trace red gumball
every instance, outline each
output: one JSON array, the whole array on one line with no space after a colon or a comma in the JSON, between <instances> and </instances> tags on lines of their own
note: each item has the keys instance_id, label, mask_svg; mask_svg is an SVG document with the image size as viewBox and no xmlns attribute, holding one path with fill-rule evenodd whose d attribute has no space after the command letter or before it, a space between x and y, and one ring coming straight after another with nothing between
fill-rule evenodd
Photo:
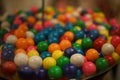
<instances>
[{"instance_id":1,"label":"red gumball","mask_svg":"<svg viewBox=\"0 0 120 80\"><path fill-rule=\"evenodd\" d=\"M106 43L106 40L103 38L100 37L98 38L94 41L94 48L98 50L101 50L101 47L104 46L102 45Z\"/></svg>"},{"instance_id":2,"label":"red gumball","mask_svg":"<svg viewBox=\"0 0 120 80\"><path fill-rule=\"evenodd\" d=\"M88 30L98 30L97 26L95 24L91 24L93 25L88 26Z\"/></svg>"},{"instance_id":3,"label":"red gumball","mask_svg":"<svg viewBox=\"0 0 120 80\"><path fill-rule=\"evenodd\" d=\"M105 57L105 58L108 62L110 66L114 64L115 62L115 61L112 56L108 55L106 56Z\"/></svg>"},{"instance_id":4,"label":"red gumball","mask_svg":"<svg viewBox=\"0 0 120 80\"><path fill-rule=\"evenodd\" d=\"M38 12L38 8L35 6L33 6L30 11L33 13L37 13Z\"/></svg>"},{"instance_id":5,"label":"red gumball","mask_svg":"<svg viewBox=\"0 0 120 80\"><path fill-rule=\"evenodd\" d=\"M4 43L6 41L7 37L11 35L11 33L6 33L3 38Z\"/></svg>"},{"instance_id":6,"label":"red gumball","mask_svg":"<svg viewBox=\"0 0 120 80\"><path fill-rule=\"evenodd\" d=\"M16 71L16 66L12 61L8 61L2 64L2 69L3 73L8 74L9 74L13 75Z\"/></svg>"},{"instance_id":7,"label":"red gumball","mask_svg":"<svg viewBox=\"0 0 120 80\"><path fill-rule=\"evenodd\" d=\"M119 36L115 35L117 36L112 36L111 43L115 48L117 47L120 42L120 36Z\"/></svg>"},{"instance_id":8,"label":"red gumball","mask_svg":"<svg viewBox=\"0 0 120 80\"><path fill-rule=\"evenodd\" d=\"M44 28L51 27L53 27L54 24L50 21L45 21L44 24Z\"/></svg>"}]
</instances>

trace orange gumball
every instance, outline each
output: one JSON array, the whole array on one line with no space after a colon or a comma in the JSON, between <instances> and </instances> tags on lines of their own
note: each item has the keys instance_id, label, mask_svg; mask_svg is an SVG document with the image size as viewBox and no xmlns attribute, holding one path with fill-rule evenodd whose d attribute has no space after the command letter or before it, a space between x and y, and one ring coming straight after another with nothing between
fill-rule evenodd
<instances>
[{"instance_id":1,"label":"orange gumball","mask_svg":"<svg viewBox=\"0 0 120 80\"><path fill-rule=\"evenodd\" d=\"M14 35L18 38L24 38L25 37L25 33L24 30L20 29L18 29L14 31Z\"/></svg>"},{"instance_id":2,"label":"orange gumball","mask_svg":"<svg viewBox=\"0 0 120 80\"><path fill-rule=\"evenodd\" d=\"M89 49L88 51L87 49L86 56L87 60L92 61L94 62L98 57L99 59L99 54L97 50L93 49Z\"/></svg>"},{"instance_id":3,"label":"orange gumball","mask_svg":"<svg viewBox=\"0 0 120 80\"><path fill-rule=\"evenodd\" d=\"M26 40L28 44L28 46L34 46L34 44L35 44L33 39L31 38L26 38Z\"/></svg>"},{"instance_id":4,"label":"orange gumball","mask_svg":"<svg viewBox=\"0 0 120 80\"><path fill-rule=\"evenodd\" d=\"M62 22L66 22L66 18L65 15L58 15L57 20L58 18L58 21Z\"/></svg>"},{"instance_id":5,"label":"orange gumball","mask_svg":"<svg viewBox=\"0 0 120 80\"><path fill-rule=\"evenodd\" d=\"M26 32L27 30L28 32L28 28L26 24L24 23L25 24L21 24L18 29L20 29Z\"/></svg>"},{"instance_id":6,"label":"orange gumball","mask_svg":"<svg viewBox=\"0 0 120 80\"><path fill-rule=\"evenodd\" d=\"M72 18L69 18L69 22L73 23L74 25L77 21L78 20L74 17L70 17Z\"/></svg>"},{"instance_id":7,"label":"orange gumball","mask_svg":"<svg viewBox=\"0 0 120 80\"><path fill-rule=\"evenodd\" d=\"M27 19L27 22L31 23L29 24L33 24L37 21L36 20L33 16L29 16Z\"/></svg>"},{"instance_id":8,"label":"orange gumball","mask_svg":"<svg viewBox=\"0 0 120 80\"><path fill-rule=\"evenodd\" d=\"M71 47L72 45L70 41L68 40L62 40L59 44L62 50L66 50L64 49Z\"/></svg>"},{"instance_id":9,"label":"orange gumball","mask_svg":"<svg viewBox=\"0 0 120 80\"><path fill-rule=\"evenodd\" d=\"M120 56L120 45L119 43L115 50Z\"/></svg>"},{"instance_id":10,"label":"orange gumball","mask_svg":"<svg viewBox=\"0 0 120 80\"><path fill-rule=\"evenodd\" d=\"M27 43L26 39L22 38L19 38L16 42L16 47L19 48L26 49L28 47L28 43Z\"/></svg>"},{"instance_id":11,"label":"orange gumball","mask_svg":"<svg viewBox=\"0 0 120 80\"><path fill-rule=\"evenodd\" d=\"M16 50L15 53L16 54L21 53L25 53L26 55L26 51L23 49L20 48Z\"/></svg>"},{"instance_id":12,"label":"orange gumball","mask_svg":"<svg viewBox=\"0 0 120 80\"><path fill-rule=\"evenodd\" d=\"M63 35L68 37L70 41L73 41L74 39L74 34L72 32L68 31L64 33L65 34Z\"/></svg>"},{"instance_id":13,"label":"orange gumball","mask_svg":"<svg viewBox=\"0 0 120 80\"><path fill-rule=\"evenodd\" d=\"M53 51L58 50L60 50L60 48L59 44L55 43L53 43L49 45L48 50L50 53L53 53Z\"/></svg>"}]
</instances>

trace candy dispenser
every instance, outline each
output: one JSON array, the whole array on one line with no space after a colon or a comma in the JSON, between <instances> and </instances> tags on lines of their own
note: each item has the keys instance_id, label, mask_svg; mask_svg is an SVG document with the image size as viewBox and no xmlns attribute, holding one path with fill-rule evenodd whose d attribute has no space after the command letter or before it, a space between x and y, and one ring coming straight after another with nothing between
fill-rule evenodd
<instances>
[{"instance_id":1,"label":"candy dispenser","mask_svg":"<svg viewBox=\"0 0 120 80\"><path fill-rule=\"evenodd\" d=\"M5 15L4 15L2 20L0 24L0 77L10 80L71 80L69 79L82 80L93 79L102 78L103 75L110 70L111 70L117 65L119 61L120 47L120 26L118 22L114 19L115 15L110 5L105 5L106 3L110 4L110 2L106 0L106 1L100 0L96 1L94 0L90 1L86 0L49 0L41 0L34 2L29 5L27 1L23 1L19 2L15 0L16 1L9 3L15 5L8 5L11 6L11 11ZM13 8L14 10L16 5L17 10L12 11ZM7 10L8 4L5 11L9 11ZM23 6L20 5L23 4Z\"/></svg>"}]
</instances>

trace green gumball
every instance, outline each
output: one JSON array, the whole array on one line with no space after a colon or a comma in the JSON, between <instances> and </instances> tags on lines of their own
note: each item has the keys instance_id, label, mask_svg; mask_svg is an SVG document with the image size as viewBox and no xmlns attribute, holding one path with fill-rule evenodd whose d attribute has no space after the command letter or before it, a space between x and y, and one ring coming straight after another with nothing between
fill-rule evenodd
<instances>
[{"instance_id":1,"label":"green gumball","mask_svg":"<svg viewBox=\"0 0 120 80\"><path fill-rule=\"evenodd\" d=\"M39 42L37 46L39 52L47 51L48 47L48 43L44 41L40 42Z\"/></svg>"},{"instance_id":2,"label":"green gumball","mask_svg":"<svg viewBox=\"0 0 120 80\"><path fill-rule=\"evenodd\" d=\"M76 26L81 26L79 27L84 28L85 27L85 23L83 21L79 20L78 20L76 24Z\"/></svg>"},{"instance_id":3,"label":"green gumball","mask_svg":"<svg viewBox=\"0 0 120 80\"><path fill-rule=\"evenodd\" d=\"M62 75L62 69L58 66L53 66L49 68L48 71L48 75L50 79L57 79L61 77Z\"/></svg>"},{"instance_id":4,"label":"green gumball","mask_svg":"<svg viewBox=\"0 0 120 80\"><path fill-rule=\"evenodd\" d=\"M73 48L80 48L81 50L81 45L77 43L74 43L72 44Z\"/></svg>"},{"instance_id":5,"label":"green gumball","mask_svg":"<svg viewBox=\"0 0 120 80\"><path fill-rule=\"evenodd\" d=\"M30 29L30 30L35 36L37 33L38 32L34 29Z\"/></svg>"},{"instance_id":6,"label":"green gumball","mask_svg":"<svg viewBox=\"0 0 120 80\"><path fill-rule=\"evenodd\" d=\"M93 43L91 39L89 38L83 38L82 43L82 48L84 49L88 49L92 47L93 45Z\"/></svg>"}]
</instances>

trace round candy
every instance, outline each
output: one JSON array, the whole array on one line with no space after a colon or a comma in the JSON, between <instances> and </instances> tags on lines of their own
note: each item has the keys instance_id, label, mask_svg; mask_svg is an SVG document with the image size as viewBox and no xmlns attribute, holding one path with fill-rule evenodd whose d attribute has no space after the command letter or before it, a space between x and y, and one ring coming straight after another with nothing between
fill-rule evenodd
<instances>
[{"instance_id":1,"label":"round candy","mask_svg":"<svg viewBox=\"0 0 120 80\"><path fill-rule=\"evenodd\" d=\"M93 43L91 39L89 38L83 38L82 43L82 48L84 49L88 49L92 47L93 45Z\"/></svg>"},{"instance_id":2,"label":"round candy","mask_svg":"<svg viewBox=\"0 0 120 80\"><path fill-rule=\"evenodd\" d=\"M26 55L26 51L24 49L18 48L17 50L16 48L15 54L21 53L25 53Z\"/></svg>"},{"instance_id":3,"label":"round candy","mask_svg":"<svg viewBox=\"0 0 120 80\"><path fill-rule=\"evenodd\" d=\"M52 57L57 60L59 57L63 56L63 51L59 50L55 50L52 54Z\"/></svg>"},{"instance_id":4,"label":"round candy","mask_svg":"<svg viewBox=\"0 0 120 80\"><path fill-rule=\"evenodd\" d=\"M74 48L70 47L71 48L67 48L64 52L64 55L70 58L73 54L77 53L77 52Z\"/></svg>"},{"instance_id":5,"label":"round candy","mask_svg":"<svg viewBox=\"0 0 120 80\"><path fill-rule=\"evenodd\" d=\"M5 42L7 43L14 44L15 44L16 40L17 42L17 37L13 35L9 35L6 40Z\"/></svg>"},{"instance_id":6,"label":"round candy","mask_svg":"<svg viewBox=\"0 0 120 80\"><path fill-rule=\"evenodd\" d=\"M77 39L75 43L80 44L82 43L82 39L78 39L78 41Z\"/></svg>"},{"instance_id":7,"label":"round candy","mask_svg":"<svg viewBox=\"0 0 120 80\"><path fill-rule=\"evenodd\" d=\"M27 19L28 23L33 24L37 21L36 20L33 16L29 16Z\"/></svg>"},{"instance_id":8,"label":"round candy","mask_svg":"<svg viewBox=\"0 0 120 80\"><path fill-rule=\"evenodd\" d=\"M48 45L47 42L43 41L41 42L39 42L37 46L39 52L42 52L47 50L48 49Z\"/></svg>"},{"instance_id":9,"label":"round candy","mask_svg":"<svg viewBox=\"0 0 120 80\"><path fill-rule=\"evenodd\" d=\"M27 40L23 38L19 38L16 42L16 47L18 48L27 49L28 45Z\"/></svg>"},{"instance_id":10,"label":"round candy","mask_svg":"<svg viewBox=\"0 0 120 80\"><path fill-rule=\"evenodd\" d=\"M111 43L115 48L119 45L117 44L120 44L120 36L112 36Z\"/></svg>"},{"instance_id":11,"label":"round candy","mask_svg":"<svg viewBox=\"0 0 120 80\"><path fill-rule=\"evenodd\" d=\"M49 69L51 67L56 65L56 60L55 59L51 57L48 57L44 59L43 62L43 66L45 69Z\"/></svg>"},{"instance_id":12,"label":"round candy","mask_svg":"<svg viewBox=\"0 0 120 80\"><path fill-rule=\"evenodd\" d=\"M85 62L82 67L83 74L88 76L94 74L96 71L96 65L92 62Z\"/></svg>"},{"instance_id":13,"label":"round candy","mask_svg":"<svg viewBox=\"0 0 120 80\"><path fill-rule=\"evenodd\" d=\"M33 56L29 58L28 63L28 64L31 68L35 69L41 66L42 64L42 58L38 56Z\"/></svg>"},{"instance_id":14,"label":"round candy","mask_svg":"<svg viewBox=\"0 0 120 80\"><path fill-rule=\"evenodd\" d=\"M42 78L42 80L46 79L47 75L47 71L43 68L38 67L40 68L35 69L34 74L35 79L37 80L41 80Z\"/></svg>"},{"instance_id":15,"label":"round candy","mask_svg":"<svg viewBox=\"0 0 120 80\"><path fill-rule=\"evenodd\" d=\"M106 57L105 55L105 59L108 61L109 65L113 65L115 62L114 58L111 56L107 55Z\"/></svg>"},{"instance_id":16,"label":"round candy","mask_svg":"<svg viewBox=\"0 0 120 80\"><path fill-rule=\"evenodd\" d=\"M50 53L53 53L53 51L58 50L60 50L60 48L59 44L55 43L53 43L49 45L48 50Z\"/></svg>"},{"instance_id":17,"label":"round candy","mask_svg":"<svg viewBox=\"0 0 120 80\"><path fill-rule=\"evenodd\" d=\"M72 44L73 48L80 48L81 50L81 45L77 43L74 43Z\"/></svg>"},{"instance_id":18,"label":"round candy","mask_svg":"<svg viewBox=\"0 0 120 80\"><path fill-rule=\"evenodd\" d=\"M113 51L112 56L115 61L119 61L120 59L120 57L118 53L114 52Z\"/></svg>"},{"instance_id":19,"label":"round candy","mask_svg":"<svg viewBox=\"0 0 120 80\"><path fill-rule=\"evenodd\" d=\"M18 69L18 73L20 77L24 79L28 79L32 77L33 73L32 68L30 68L30 67L26 65L27 66L20 66Z\"/></svg>"},{"instance_id":20,"label":"round candy","mask_svg":"<svg viewBox=\"0 0 120 80\"><path fill-rule=\"evenodd\" d=\"M42 52L40 56L41 56L42 59L45 59L47 57L51 57L51 54L49 52L45 51L46 52Z\"/></svg>"},{"instance_id":21,"label":"round candy","mask_svg":"<svg viewBox=\"0 0 120 80\"><path fill-rule=\"evenodd\" d=\"M2 50L6 49L10 49L13 50L14 49L14 45L7 43L2 45Z\"/></svg>"},{"instance_id":22,"label":"round candy","mask_svg":"<svg viewBox=\"0 0 120 80\"><path fill-rule=\"evenodd\" d=\"M28 52L32 50L37 50L37 47L35 46L29 46L26 51Z\"/></svg>"},{"instance_id":23,"label":"round candy","mask_svg":"<svg viewBox=\"0 0 120 80\"><path fill-rule=\"evenodd\" d=\"M11 74L13 75L16 71L16 66L12 61L8 61L2 64L2 69L3 73L8 74L12 75Z\"/></svg>"},{"instance_id":24,"label":"round candy","mask_svg":"<svg viewBox=\"0 0 120 80\"><path fill-rule=\"evenodd\" d=\"M94 62L95 60L99 58L99 54L97 50L93 49L89 49L88 51L87 49L86 56L87 60Z\"/></svg>"},{"instance_id":25,"label":"round candy","mask_svg":"<svg viewBox=\"0 0 120 80\"><path fill-rule=\"evenodd\" d=\"M62 69L58 66L53 66L51 67L50 67L48 71L48 75L50 78L51 79L57 79L61 77L62 77Z\"/></svg>"},{"instance_id":26,"label":"round candy","mask_svg":"<svg viewBox=\"0 0 120 80\"><path fill-rule=\"evenodd\" d=\"M79 48L75 48L75 49L77 52L78 53L84 55L84 52Z\"/></svg>"},{"instance_id":27,"label":"round candy","mask_svg":"<svg viewBox=\"0 0 120 80\"><path fill-rule=\"evenodd\" d=\"M105 55L109 55L113 53L114 52L114 48L112 44L108 43L106 43L102 46L101 50L104 56Z\"/></svg>"},{"instance_id":28,"label":"round candy","mask_svg":"<svg viewBox=\"0 0 120 80\"><path fill-rule=\"evenodd\" d=\"M28 57L36 56L40 56L39 55L38 51L34 50L32 50L27 53Z\"/></svg>"},{"instance_id":29,"label":"round candy","mask_svg":"<svg viewBox=\"0 0 120 80\"><path fill-rule=\"evenodd\" d=\"M84 32L82 31L76 31L75 34L75 38L76 40L82 38L84 38Z\"/></svg>"},{"instance_id":30,"label":"round candy","mask_svg":"<svg viewBox=\"0 0 120 80\"><path fill-rule=\"evenodd\" d=\"M74 34L72 32L68 31L64 33L64 36L67 36L70 40L71 41L75 40L74 39Z\"/></svg>"},{"instance_id":31,"label":"round candy","mask_svg":"<svg viewBox=\"0 0 120 80\"><path fill-rule=\"evenodd\" d=\"M26 38L26 39L28 46L34 46L34 44L35 44L33 39L31 38Z\"/></svg>"},{"instance_id":32,"label":"round candy","mask_svg":"<svg viewBox=\"0 0 120 80\"><path fill-rule=\"evenodd\" d=\"M115 50L120 56L120 45L119 43Z\"/></svg>"},{"instance_id":33,"label":"round candy","mask_svg":"<svg viewBox=\"0 0 120 80\"><path fill-rule=\"evenodd\" d=\"M63 66L63 74L64 76L72 78L76 76L78 68L72 64L65 64L67 65Z\"/></svg>"},{"instance_id":34,"label":"round candy","mask_svg":"<svg viewBox=\"0 0 120 80\"><path fill-rule=\"evenodd\" d=\"M107 69L109 65L106 59L104 58L98 58L95 62L97 70L99 71Z\"/></svg>"},{"instance_id":35,"label":"round candy","mask_svg":"<svg viewBox=\"0 0 120 80\"><path fill-rule=\"evenodd\" d=\"M37 33L34 38L35 43L39 43L40 41L44 41L46 39L44 35L40 33Z\"/></svg>"},{"instance_id":36,"label":"round candy","mask_svg":"<svg viewBox=\"0 0 120 80\"><path fill-rule=\"evenodd\" d=\"M69 58L65 56L61 56L61 57L57 59L57 65L61 67L61 68L65 65L70 63L70 62Z\"/></svg>"},{"instance_id":37,"label":"round candy","mask_svg":"<svg viewBox=\"0 0 120 80\"><path fill-rule=\"evenodd\" d=\"M64 50L72 46L70 41L68 40L61 40L63 41L59 41L61 42L59 43L62 50Z\"/></svg>"},{"instance_id":38,"label":"round candy","mask_svg":"<svg viewBox=\"0 0 120 80\"><path fill-rule=\"evenodd\" d=\"M84 64L84 59L83 55L79 54L73 54L70 59L71 64L72 64L78 67L82 66L83 62Z\"/></svg>"},{"instance_id":39,"label":"round candy","mask_svg":"<svg viewBox=\"0 0 120 80\"><path fill-rule=\"evenodd\" d=\"M23 53L18 53L20 54L16 54L14 58L14 63L18 66L27 65L28 61L28 59L27 55Z\"/></svg>"},{"instance_id":40,"label":"round candy","mask_svg":"<svg viewBox=\"0 0 120 80\"><path fill-rule=\"evenodd\" d=\"M34 33L30 31L28 31L25 33L27 38L34 38Z\"/></svg>"},{"instance_id":41,"label":"round candy","mask_svg":"<svg viewBox=\"0 0 120 80\"><path fill-rule=\"evenodd\" d=\"M16 29L14 32L14 35L18 38L24 38L25 37L25 33L24 30L20 29Z\"/></svg>"}]
</instances>

